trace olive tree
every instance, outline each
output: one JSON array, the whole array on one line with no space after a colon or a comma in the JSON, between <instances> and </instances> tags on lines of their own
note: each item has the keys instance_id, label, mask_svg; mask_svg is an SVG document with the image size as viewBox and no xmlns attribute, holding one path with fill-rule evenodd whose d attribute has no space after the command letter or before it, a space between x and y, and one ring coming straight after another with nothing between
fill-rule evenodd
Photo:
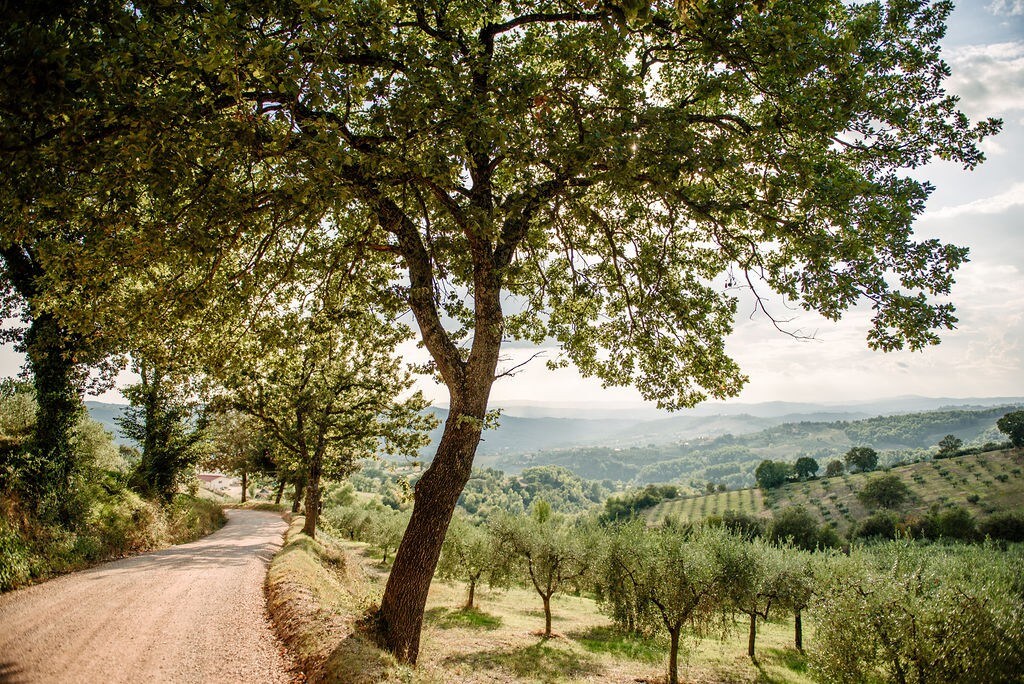
<instances>
[{"instance_id":1,"label":"olive tree","mask_svg":"<svg viewBox=\"0 0 1024 684\"><path fill-rule=\"evenodd\" d=\"M813 611L816 628L809 660L816 675L825 682L862 682L881 676L885 681L935 683L961 680L966 672L979 681L1014 681L1024 665L1024 613L1020 606L1019 568L1022 560L1018 549L1008 555L977 547L962 547L953 551L893 541L886 545L854 552L850 558L836 557L828 574L824 574Z\"/></svg>"},{"instance_id":2,"label":"olive tree","mask_svg":"<svg viewBox=\"0 0 1024 684\"><path fill-rule=\"evenodd\" d=\"M503 553L510 556L518 569L520 580L534 588L542 600L545 618L544 637L552 636L551 599L553 595L581 581L589 570L590 552L578 530L550 515L550 510L544 513L544 506L535 508L531 515L497 517L493 524L494 533Z\"/></svg>"},{"instance_id":3,"label":"olive tree","mask_svg":"<svg viewBox=\"0 0 1024 684\"><path fill-rule=\"evenodd\" d=\"M467 586L467 597L463 608L469 610L475 607L475 591L478 585L487 578L493 585L502 583L507 570L509 559L502 550L494 535L487 529L474 524L462 516L456 515L449 527L439 563L437 567L437 575L442 578L464 581Z\"/></svg>"},{"instance_id":4,"label":"olive tree","mask_svg":"<svg viewBox=\"0 0 1024 684\"><path fill-rule=\"evenodd\" d=\"M607 546L607 555L602 564L601 600L609 614L623 627L649 633L666 630L670 638L668 672L670 684L677 684L679 646L684 627L689 627L695 636L707 635L717 624L723 624L731 597L754 581L755 564L746 542L717 526L701 526L688 535L672 527L651 529L638 520L613 531Z\"/></svg>"}]
</instances>

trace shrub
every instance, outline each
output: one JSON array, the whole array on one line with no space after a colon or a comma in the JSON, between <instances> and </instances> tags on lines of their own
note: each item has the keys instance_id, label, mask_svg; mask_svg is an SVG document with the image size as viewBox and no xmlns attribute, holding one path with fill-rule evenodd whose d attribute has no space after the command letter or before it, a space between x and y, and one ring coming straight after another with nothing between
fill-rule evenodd
<instances>
[{"instance_id":1,"label":"shrub","mask_svg":"<svg viewBox=\"0 0 1024 684\"><path fill-rule=\"evenodd\" d=\"M890 540L896 538L898 519L896 515L888 511L879 511L862 520L856 527L851 536L862 539L876 539L878 538Z\"/></svg>"},{"instance_id":2,"label":"shrub","mask_svg":"<svg viewBox=\"0 0 1024 684\"><path fill-rule=\"evenodd\" d=\"M982 536L986 536L996 540L1001 540L1009 542L1024 542L1024 513L1017 511L1005 511L992 514L981 522L978 527L978 531Z\"/></svg>"}]
</instances>

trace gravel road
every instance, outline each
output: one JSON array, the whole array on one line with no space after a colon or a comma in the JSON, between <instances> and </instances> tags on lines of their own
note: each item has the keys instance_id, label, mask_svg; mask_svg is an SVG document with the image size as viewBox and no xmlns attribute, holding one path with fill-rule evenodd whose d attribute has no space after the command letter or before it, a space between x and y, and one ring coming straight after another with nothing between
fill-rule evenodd
<instances>
[{"instance_id":1,"label":"gravel road","mask_svg":"<svg viewBox=\"0 0 1024 684\"><path fill-rule=\"evenodd\" d=\"M229 522L220 530L198 541L102 565L0 596L0 683L97 682L290 682L293 678L284 648L272 631L265 607L263 584L269 560L280 546L286 525L276 513L228 510Z\"/></svg>"}]
</instances>

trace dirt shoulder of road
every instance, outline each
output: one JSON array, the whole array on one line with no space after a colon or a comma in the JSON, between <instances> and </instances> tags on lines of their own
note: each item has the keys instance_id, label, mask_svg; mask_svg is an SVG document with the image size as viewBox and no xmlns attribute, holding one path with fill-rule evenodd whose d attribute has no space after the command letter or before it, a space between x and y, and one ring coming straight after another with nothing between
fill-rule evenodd
<instances>
[{"instance_id":1,"label":"dirt shoulder of road","mask_svg":"<svg viewBox=\"0 0 1024 684\"><path fill-rule=\"evenodd\" d=\"M378 600L359 563L348 556L323 533L318 533L319 539L313 539L301 532L304 519L296 516L287 534L284 545L272 562L267 575L266 586L268 609L277 634L297 659L309 682L347 682L353 684L392 681L400 677L401 666L389 655L375 645L362 624Z\"/></svg>"}]
</instances>

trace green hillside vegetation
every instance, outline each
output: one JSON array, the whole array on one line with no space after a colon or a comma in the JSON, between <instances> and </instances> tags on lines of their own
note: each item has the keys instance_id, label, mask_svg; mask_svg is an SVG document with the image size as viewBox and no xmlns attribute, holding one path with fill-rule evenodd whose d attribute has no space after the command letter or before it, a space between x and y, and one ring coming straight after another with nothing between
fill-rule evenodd
<instances>
[{"instance_id":1,"label":"green hillside vegetation","mask_svg":"<svg viewBox=\"0 0 1024 684\"><path fill-rule=\"evenodd\" d=\"M822 464L840 456L853 446L867 445L879 452L881 466L931 457L942 437L951 434L962 440L965 447L979 447L990 442L1001 442L1005 438L996 428L995 421L1014 407L1005 405L980 409L951 409L886 416L854 421L804 422L785 423L745 434L732 434L667 444L647 444L628 447L583 447L504 456L493 461L493 467L514 473L533 466L560 465L587 479L620 481L635 486L657 483L695 484L700 489L705 482L721 483L733 489L753 486L753 470L761 460L795 461L799 457L813 457Z\"/></svg>"},{"instance_id":2,"label":"green hillside vegetation","mask_svg":"<svg viewBox=\"0 0 1024 684\"><path fill-rule=\"evenodd\" d=\"M867 483L888 473L896 475L910 490L909 499L896 510L901 516L923 516L935 505L943 509L959 505L980 520L995 512L1017 510L1024 506L1024 451L1016 449L921 462L891 468L886 472L861 473L790 483L766 492L753 488L680 498L663 502L645 511L643 517L651 523L660 523L667 517L692 522L732 510L766 517L789 506L802 506L825 523L833 525L841 534L846 534L856 522L872 513L857 496Z\"/></svg>"}]
</instances>

